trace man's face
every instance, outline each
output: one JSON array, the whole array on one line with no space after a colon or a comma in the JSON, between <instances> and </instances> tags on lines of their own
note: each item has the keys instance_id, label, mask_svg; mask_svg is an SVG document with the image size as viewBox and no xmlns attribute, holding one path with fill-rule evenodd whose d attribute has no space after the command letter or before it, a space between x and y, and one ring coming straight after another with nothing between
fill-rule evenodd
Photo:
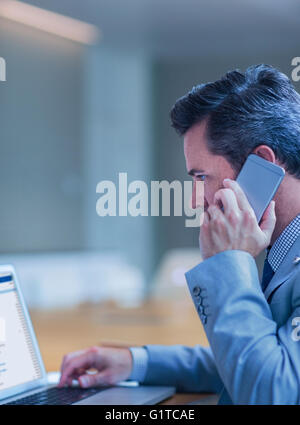
<instances>
[{"instance_id":1,"label":"man's face","mask_svg":"<svg viewBox=\"0 0 300 425\"><path fill-rule=\"evenodd\" d=\"M184 137L184 151L186 162L187 172L193 177L193 181L204 181L204 209L206 210L210 205L214 203L214 195L216 191L223 187L223 181L225 178L236 179L236 173L232 168L229 162L223 157L219 155L214 155L208 150L205 133L206 127L206 121L204 120L200 123L195 125L187 131ZM202 205L196 200L195 185L194 183L193 187L192 208L196 208Z\"/></svg>"}]
</instances>

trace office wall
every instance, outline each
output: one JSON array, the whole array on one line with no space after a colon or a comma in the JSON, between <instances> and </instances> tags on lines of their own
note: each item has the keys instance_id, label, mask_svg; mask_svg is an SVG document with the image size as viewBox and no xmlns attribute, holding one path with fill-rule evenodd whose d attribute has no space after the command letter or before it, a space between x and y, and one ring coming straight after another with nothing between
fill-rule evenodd
<instances>
[{"instance_id":1,"label":"office wall","mask_svg":"<svg viewBox=\"0 0 300 425\"><path fill-rule=\"evenodd\" d=\"M139 267L149 278L152 273L153 234L151 217L110 217L100 218L96 213L96 185L101 180L112 180L118 183L118 173L128 172L128 183L137 179L149 183L152 170L152 72L151 61L146 55L96 47L87 47L20 25L0 20L0 56L5 58L7 65L7 82L1 83L0 114L0 194L1 200L0 217L1 253L72 250L106 250L115 251L127 258L128 262Z\"/></svg>"},{"instance_id":2,"label":"office wall","mask_svg":"<svg viewBox=\"0 0 300 425\"><path fill-rule=\"evenodd\" d=\"M141 180L148 184L152 175L153 159L152 96L152 62L144 53L127 52L105 48L101 46L89 49L86 54L84 80L84 90L85 94L84 107L84 144L83 142L85 183L84 190L84 247L88 249L106 248L116 250L123 253L130 263L139 267L145 272L147 279L151 276L153 269L154 232L152 217L143 217L119 216L119 188L118 179L119 173L127 173L128 184L135 180ZM97 183L104 180L110 180L116 184L117 206L116 216L99 217L96 213L96 202L101 195L96 193ZM128 194L128 201L133 195Z\"/></svg>"},{"instance_id":3,"label":"office wall","mask_svg":"<svg viewBox=\"0 0 300 425\"><path fill-rule=\"evenodd\" d=\"M83 237L81 180L82 176L81 140L82 116L82 47L66 40L7 21L0 20L0 56L5 58L7 66L7 82L0 85L0 197L1 201L0 214L0 253L52 250L79 249L82 245Z\"/></svg>"}]
</instances>

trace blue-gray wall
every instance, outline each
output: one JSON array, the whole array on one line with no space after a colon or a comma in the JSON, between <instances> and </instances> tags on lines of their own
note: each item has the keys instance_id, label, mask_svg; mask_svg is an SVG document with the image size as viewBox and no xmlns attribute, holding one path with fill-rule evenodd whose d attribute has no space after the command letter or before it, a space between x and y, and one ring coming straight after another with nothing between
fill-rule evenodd
<instances>
[{"instance_id":1,"label":"blue-gray wall","mask_svg":"<svg viewBox=\"0 0 300 425\"><path fill-rule=\"evenodd\" d=\"M118 182L119 173L127 173L128 184L134 180L141 180L149 183L153 173L153 149L154 145L152 119L152 68L151 61L145 55L106 49L100 46L88 50L85 63L84 84L85 99L84 106L84 170L85 174L84 199L84 247L90 249L102 248L119 250L124 253L129 261L142 269L149 279L153 268L154 232L152 217L118 217L118 201L117 203L117 217L99 217L96 213L96 201L102 195L96 194L96 184L103 180L113 181L116 185L118 198L119 189ZM129 194L128 199L133 196Z\"/></svg>"},{"instance_id":2,"label":"blue-gray wall","mask_svg":"<svg viewBox=\"0 0 300 425\"><path fill-rule=\"evenodd\" d=\"M0 247L1 253L24 251L78 249L83 244L83 214L81 189L82 179L82 47L66 40L16 24L1 19L0 24L0 56L5 58L7 66L7 81L0 84Z\"/></svg>"},{"instance_id":3,"label":"blue-gray wall","mask_svg":"<svg viewBox=\"0 0 300 425\"><path fill-rule=\"evenodd\" d=\"M0 56L5 58L7 65L7 82L0 85L0 241L0 253L89 249L107 249L119 251L133 264L141 268L149 278L153 268L153 237L151 217L98 217L96 213L96 185L101 180L112 180L117 182L118 172L128 172L128 182L138 179L150 181L152 169L152 97L152 72L150 60L142 54L138 55L100 48L90 48L20 25L0 20Z\"/></svg>"}]
</instances>

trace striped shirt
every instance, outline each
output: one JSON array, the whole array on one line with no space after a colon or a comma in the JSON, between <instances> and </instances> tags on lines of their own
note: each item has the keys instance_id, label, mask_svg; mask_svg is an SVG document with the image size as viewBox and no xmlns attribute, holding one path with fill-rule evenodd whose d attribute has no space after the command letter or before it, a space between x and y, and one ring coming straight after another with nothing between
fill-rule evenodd
<instances>
[{"instance_id":1,"label":"striped shirt","mask_svg":"<svg viewBox=\"0 0 300 425\"><path fill-rule=\"evenodd\" d=\"M276 272L290 249L298 238L300 234L300 214L295 217L292 221L284 230L280 235L271 248L268 255L268 260L274 272Z\"/></svg>"}]
</instances>

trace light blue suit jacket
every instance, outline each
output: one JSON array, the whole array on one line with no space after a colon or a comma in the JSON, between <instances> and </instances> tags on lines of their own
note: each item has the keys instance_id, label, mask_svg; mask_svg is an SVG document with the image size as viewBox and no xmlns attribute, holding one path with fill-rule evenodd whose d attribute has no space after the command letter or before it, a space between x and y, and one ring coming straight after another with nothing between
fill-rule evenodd
<instances>
[{"instance_id":1,"label":"light blue suit jacket","mask_svg":"<svg viewBox=\"0 0 300 425\"><path fill-rule=\"evenodd\" d=\"M300 322L300 263L294 264L295 257L300 256L300 237L298 237L264 292L262 292L255 260L247 253L239 250L222 252L204 261L186 274L187 281L192 297L210 344L210 348L200 347L169 346L146 345L149 360L144 384L176 385L178 391L189 392L214 392L221 393L219 404L300 404L300 342L297 337L300 333L296 329Z\"/></svg>"}]
</instances>

